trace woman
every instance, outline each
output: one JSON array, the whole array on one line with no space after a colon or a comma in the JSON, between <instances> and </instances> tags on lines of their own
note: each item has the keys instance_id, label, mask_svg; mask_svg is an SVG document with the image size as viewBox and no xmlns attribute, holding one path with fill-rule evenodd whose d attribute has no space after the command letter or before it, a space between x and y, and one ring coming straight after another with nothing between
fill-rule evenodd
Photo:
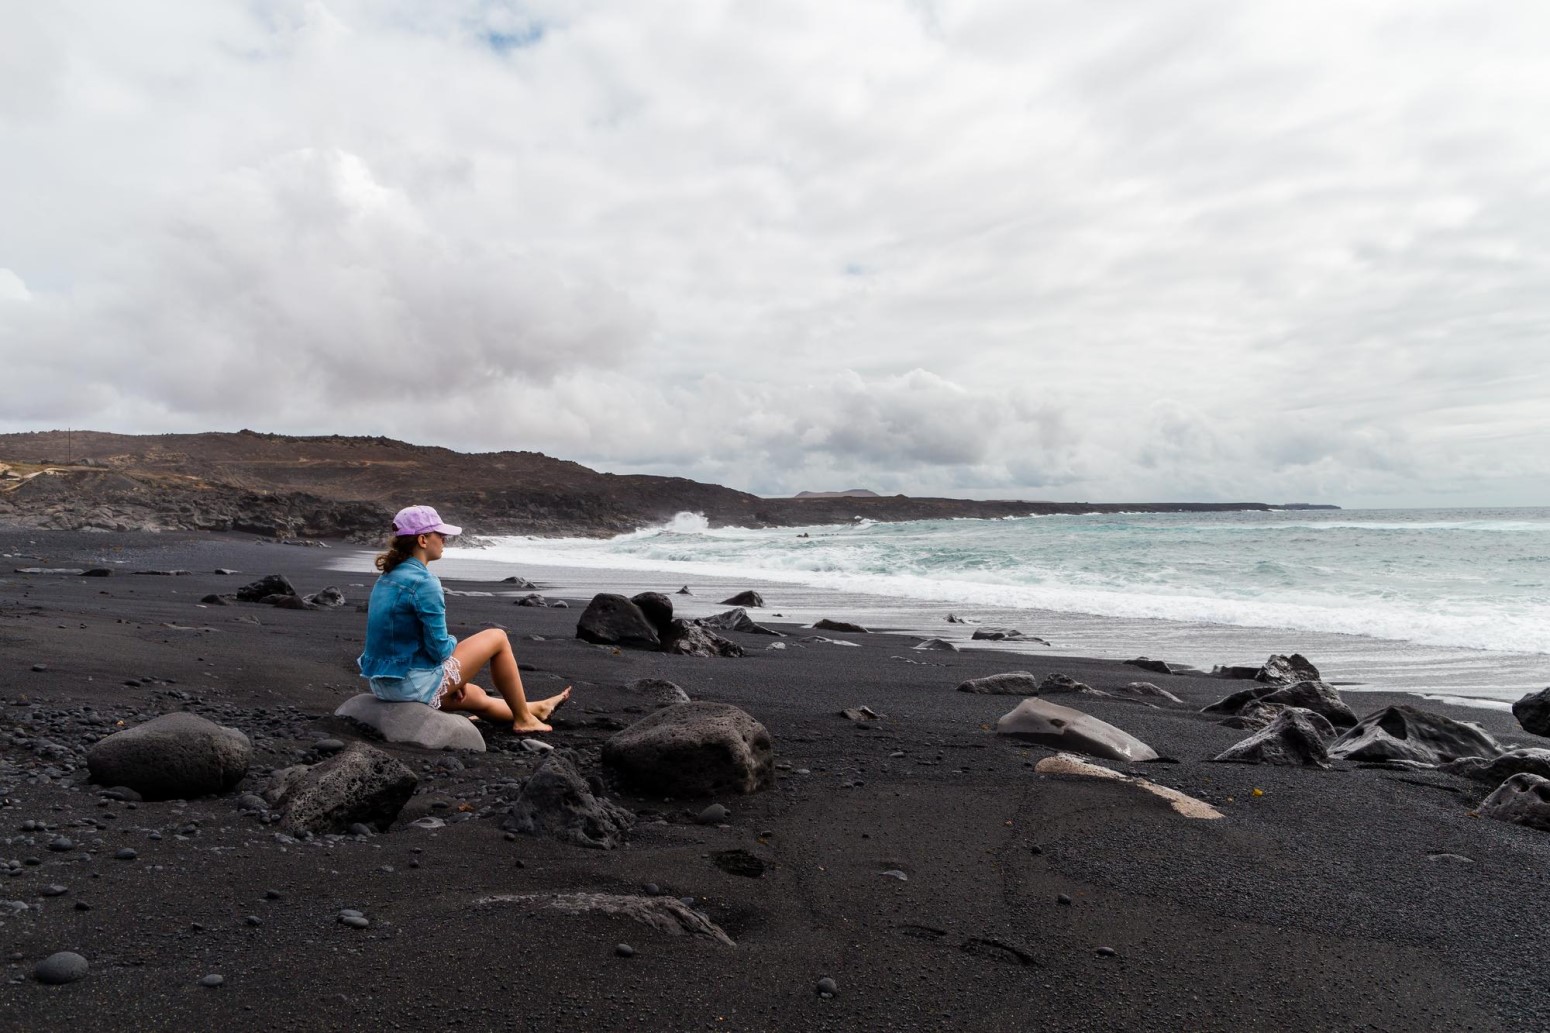
<instances>
[{"instance_id":1,"label":"woman","mask_svg":"<svg viewBox=\"0 0 1550 1033\"><path fill-rule=\"evenodd\" d=\"M571 687L552 697L529 704L506 631L488 628L459 642L447 632L443 588L426 564L442 557L446 538L460 534L461 528L443 523L434 508L413 505L398 512L387 550L376 557L375 566L383 573L374 586L369 600L365 649L357 664L377 698L392 701L417 701L440 709L472 713L492 720L511 723L512 731L525 733L553 731L545 721L570 695ZM468 681L488 664L497 697Z\"/></svg>"}]
</instances>

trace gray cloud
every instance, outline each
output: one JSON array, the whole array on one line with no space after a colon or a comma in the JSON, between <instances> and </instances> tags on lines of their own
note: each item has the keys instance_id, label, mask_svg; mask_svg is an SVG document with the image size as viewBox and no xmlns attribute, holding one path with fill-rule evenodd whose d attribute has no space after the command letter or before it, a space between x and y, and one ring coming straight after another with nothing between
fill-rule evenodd
<instances>
[{"instance_id":1,"label":"gray cloud","mask_svg":"<svg viewBox=\"0 0 1550 1033\"><path fill-rule=\"evenodd\" d=\"M838 487L1004 497L1309 499L1350 503L1543 502L1550 447L1545 421L1550 211L1541 183L1550 145L1540 126L1550 87L1534 44L1550 26L1550 9L1451 2L1180 4L914 0L654 8L648 4L289 2L146 10L63 3L22 7L0 42L0 148L0 191L15 199L0 246L0 354L8 373L0 429L84 424L125 431L217 429L384 433L463 448L533 448L615 469L691 475L767 492Z\"/></svg>"}]
</instances>

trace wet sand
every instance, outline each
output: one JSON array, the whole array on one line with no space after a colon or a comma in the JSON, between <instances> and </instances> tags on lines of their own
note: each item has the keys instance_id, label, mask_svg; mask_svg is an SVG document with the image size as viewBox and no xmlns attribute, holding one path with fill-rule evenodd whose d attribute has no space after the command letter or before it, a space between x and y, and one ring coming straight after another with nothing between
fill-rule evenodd
<instances>
[{"instance_id":1,"label":"wet sand","mask_svg":"<svg viewBox=\"0 0 1550 1033\"><path fill-rule=\"evenodd\" d=\"M1541 916L1550 904L1550 835L1470 816L1488 788L1440 774L1339 766L1328 771L1209 764L1209 757L1246 736L1197 711L1237 686L1209 678L1155 676L1118 663L1074 657L913 651L905 636L830 634L854 647L729 634L750 651L746 659L714 660L598 648L573 637L579 610L515 608L510 585L448 581L449 607L454 635L498 624L511 632L531 696L576 686L545 740L573 752L639 820L627 847L606 853L501 832L502 793L537 765L509 734L487 728L490 753L454 757L383 744L422 777L418 791L388 835L288 843L235 807L236 794L177 803L104 801L87 781L80 751L117 726L184 709L242 729L256 742L254 766L239 793L263 785L265 771L309 758L319 737L357 738L331 711L362 687L353 670L365 627L357 576L323 569L345 545L327 551L216 535L99 535L0 531L0 681L0 861L21 860L20 875L0 876L0 920L7 965L0 987L0 1028L35 1030L577 1029L1526 1030L1550 1027ZM709 800L646 799L615 784L596 758L605 739L648 710L622 686L641 677L669 678L695 698L735 703L766 724L781 768L775 790L720 799L731 815L720 827L693 820ZM1051 751L999 738L988 730L1018 699L954 692L962 680L1013 669L1067 673L1099 689L1149 679L1190 704L1165 710L1113 699L1061 699L1140 737L1173 762L1138 765L1133 772L1215 804L1226 818L1194 821L1126 785L1041 775L1032 766ZM662 934L623 918L569 915L487 897L577 891L636 892L648 882L704 911L737 945ZM198 600L277 572L308 593L338 583L351 599L341 610L302 612L257 605L203 606ZM61 949L81 953L93 966L87 979L54 988L32 980L35 962ZM1508 744L1540 745L1506 714L1425 702L1424 708L1480 723ZM757 879L722 871L712 855L742 849L765 863ZM11 574L16 567L91 567L109 560L111 578ZM1366 692L1346 696L1359 715L1408 698ZM884 718L856 726L837 712L864 704ZM339 925L341 907L365 912L370 929ZM409 823L427 815L448 823L431 831ZM815 991L825 975L838 986L832 999ZM149 569L193 571L181 576L135 576Z\"/></svg>"}]
</instances>

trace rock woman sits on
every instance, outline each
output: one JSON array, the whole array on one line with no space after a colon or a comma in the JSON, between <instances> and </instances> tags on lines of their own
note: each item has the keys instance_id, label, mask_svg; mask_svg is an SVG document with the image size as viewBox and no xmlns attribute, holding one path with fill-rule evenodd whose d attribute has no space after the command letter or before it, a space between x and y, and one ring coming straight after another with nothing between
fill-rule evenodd
<instances>
[{"instance_id":1,"label":"rock woman sits on","mask_svg":"<svg viewBox=\"0 0 1550 1033\"><path fill-rule=\"evenodd\" d=\"M443 710L469 712L493 721L510 722L513 731L527 733L553 731L544 721L569 698L571 687L547 699L528 702L508 635L501 629L487 629L459 641L447 632L444 588L426 565L442 557L446 538L460 534L461 528L444 523L434 508L413 505L398 512L386 551L377 556L374 564L382 573L372 589L368 606L366 643L357 664L375 696L386 701L416 701ZM469 681L487 665L497 696Z\"/></svg>"}]
</instances>

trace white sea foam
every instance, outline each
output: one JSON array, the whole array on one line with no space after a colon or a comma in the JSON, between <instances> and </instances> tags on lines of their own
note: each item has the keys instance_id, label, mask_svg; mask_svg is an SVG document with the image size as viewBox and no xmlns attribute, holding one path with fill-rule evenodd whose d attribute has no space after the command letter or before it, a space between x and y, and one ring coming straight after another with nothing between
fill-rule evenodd
<instances>
[{"instance_id":1,"label":"white sea foam","mask_svg":"<svg viewBox=\"0 0 1550 1033\"><path fill-rule=\"evenodd\" d=\"M1340 510L1337 517L1309 519L1303 514L1093 514L1084 519L1049 517L1028 521L936 521L770 529L712 528L701 515L681 513L662 526L608 540L505 538L481 554L488 560L752 579L883 597L974 606L1361 636L1399 642L1515 653L1550 654L1550 514L1545 511L1480 511L1355 514ZM1372 531L1404 531L1404 541L1385 547Z\"/></svg>"}]
</instances>

